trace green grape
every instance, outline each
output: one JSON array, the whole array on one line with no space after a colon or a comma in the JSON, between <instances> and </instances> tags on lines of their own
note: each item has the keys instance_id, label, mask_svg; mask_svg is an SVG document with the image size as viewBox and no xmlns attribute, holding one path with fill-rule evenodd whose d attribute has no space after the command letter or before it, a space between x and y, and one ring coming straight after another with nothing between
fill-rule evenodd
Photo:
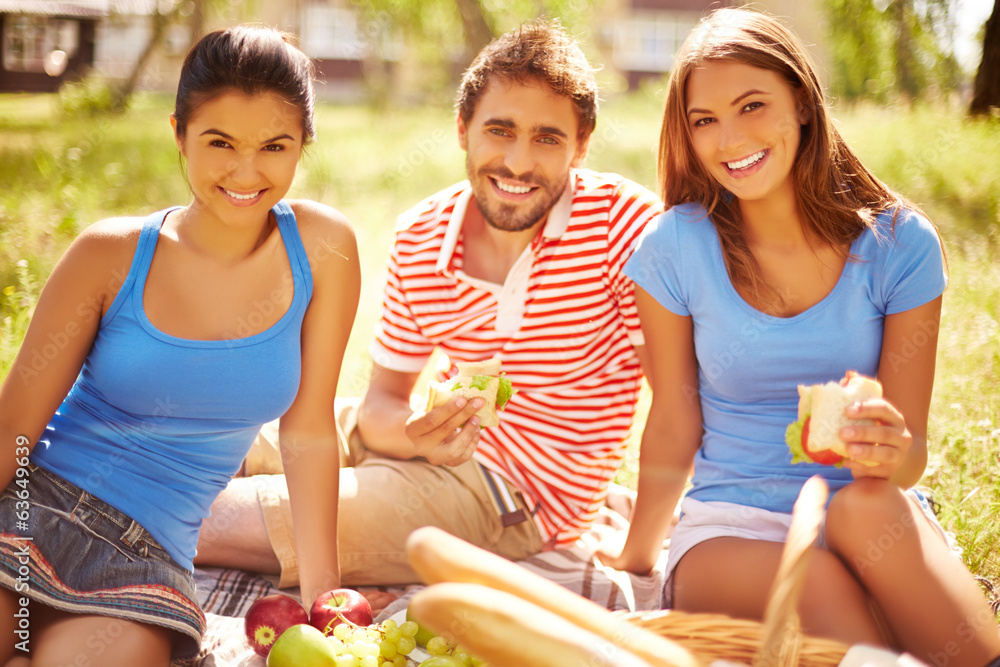
<instances>
[{"instance_id":1,"label":"green grape","mask_svg":"<svg viewBox=\"0 0 1000 667\"><path fill-rule=\"evenodd\" d=\"M367 642L358 641L349 644L348 648L351 654L360 660L368 655Z\"/></svg>"},{"instance_id":2,"label":"green grape","mask_svg":"<svg viewBox=\"0 0 1000 667\"><path fill-rule=\"evenodd\" d=\"M399 630L404 637L414 637L417 633L419 629L419 625L413 621L407 621L399 626Z\"/></svg>"},{"instance_id":3,"label":"green grape","mask_svg":"<svg viewBox=\"0 0 1000 667\"><path fill-rule=\"evenodd\" d=\"M393 626L384 628L384 638L395 643L403 636L401 631L394 623Z\"/></svg>"},{"instance_id":4,"label":"green grape","mask_svg":"<svg viewBox=\"0 0 1000 667\"><path fill-rule=\"evenodd\" d=\"M407 667L408 663L406 656L402 654L398 653L397 654L390 663L395 667Z\"/></svg>"},{"instance_id":5,"label":"green grape","mask_svg":"<svg viewBox=\"0 0 1000 667\"><path fill-rule=\"evenodd\" d=\"M391 629L395 629L399 627L396 621L390 618L383 622L381 626L383 631L387 631Z\"/></svg>"},{"instance_id":6,"label":"green grape","mask_svg":"<svg viewBox=\"0 0 1000 667\"><path fill-rule=\"evenodd\" d=\"M332 647L333 647L335 654L340 655L346 652L347 648L343 641L331 635L326 638Z\"/></svg>"},{"instance_id":7,"label":"green grape","mask_svg":"<svg viewBox=\"0 0 1000 667\"><path fill-rule=\"evenodd\" d=\"M361 628L356 628L352 630L352 631L347 642L345 643L352 644L359 644L363 642L367 642L369 637L365 629Z\"/></svg>"},{"instance_id":8,"label":"green grape","mask_svg":"<svg viewBox=\"0 0 1000 667\"><path fill-rule=\"evenodd\" d=\"M405 656L410 654L416 647L416 642L414 638L403 636L397 641L396 646L397 652Z\"/></svg>"},{"instance_id":9,"label":"green grape","mask_svg":"<svg viewBox=\"0 0 1000 667\"><path fill-rule=\"evenodd\" d=\"M396 643L386 638L380 642L379 647L380 655L391 660L398 653Z\"/></svg>"},{"instance_id":10,"label":"green grape","mask_svg":"<svg viewBox=\"0 0 1000 667\"><path fill-rule=\"evenodd\" d=\"M369 655L360 660L360 667L378 667L379 663L377 657Z\"/></svg>"},{"instance_id":11,"label":"green grape","mask_svg":"<svg viewBox=\"0 0 1000 667\"><path fill-rule=\"evenodd\" d=\"M355 656L349 653L343 654L336 657L336 667L360 667L360 660Z\"/></svg>"},{"instance_id":12,"label":"green grape","mask_svg":"<svg viewBox=\"0 0 1000 667\"><path fill-rule=\"evenodd\" d=\"M343 623L336 625L333 629L333 636L343 642L347 640L348 636L352 633L353 629L350 625Z\"/></svg>"},{"instance_id":13,"label":"green grape","mask_svg":"<svg viewBox=\"0 0 1000 667\"><path fill-rule=\"evenodd\" d=\"M470 654L462 647L456 647L454 652L453 657L460 661L467 667L472 667L472 658Z\"/></svg>"},{"instance_id":14,"label":"green grape","mask_svg":"<svg viewBox=\"0 0 1000 667\"><path fill-rule=\"evenodd\" d=\"M427 642L426 649L429 654L433 656L441 656L449 654L452 647L448 641L443 637L439 636L435 636Z\"/></svg>"}]
</instances>

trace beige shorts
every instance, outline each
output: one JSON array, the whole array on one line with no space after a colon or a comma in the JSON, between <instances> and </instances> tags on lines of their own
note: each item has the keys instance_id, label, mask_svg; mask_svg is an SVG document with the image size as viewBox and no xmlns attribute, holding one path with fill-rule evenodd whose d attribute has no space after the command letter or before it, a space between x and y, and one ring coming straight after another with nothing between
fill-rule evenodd
<instances>
[{"instance_id":1,"label":"beige shorts","mask_svg":"<svg viewBox=\"0 0 1000 667\"><path fill-rule=\"evenodd\" d=\"M338 512L338 538L342 583L349 586L406 584L420 582L406 559L405 540L412 530L425 525L435 525L472 543L513 560L523 559L542 550L542 541L521 494L511 484L503 482L498 494L513 501L520 513L512 514L496 504L497 490L478 463L473 461L454 467L432 465L423 459L403 460L382 457L364 448L356 429L357 400L337 400L338 433L341 446L340 497ZM265 425L246 458L244 475L253 477L272 548L281 564L279 587L298 585L298 566L287 488L281 465L277 421Z\"/></svg>"}]
</instances>

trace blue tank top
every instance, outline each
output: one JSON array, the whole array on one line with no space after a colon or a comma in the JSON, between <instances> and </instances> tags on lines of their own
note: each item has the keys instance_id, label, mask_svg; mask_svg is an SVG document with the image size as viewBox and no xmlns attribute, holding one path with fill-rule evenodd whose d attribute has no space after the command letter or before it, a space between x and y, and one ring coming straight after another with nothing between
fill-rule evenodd
<instances>
[{"instance_id":1,"label":"blue tank top","mask_svg":"<svg viewBox=\"0 0 1000 667\"><path fill-rule=\"evenodd\" d=\"M100 324L96 339L78 378L33 451L32 460L132 517L148 530L176 562L191 571L199 528L213 501L239 467L262 424L281 416L291 405L298 391L301 371L300 328L312 293L312 276L292 209L281 201L272 209L289 260L294 288L292 304L271 328L251 336L206 341L179 338L161 332L147 318L143 305L144 286L167 209L153 214L145 221L128 275ZM256 302L246 318L262 317L268 302Z\"/></svg>"}]
</instances>

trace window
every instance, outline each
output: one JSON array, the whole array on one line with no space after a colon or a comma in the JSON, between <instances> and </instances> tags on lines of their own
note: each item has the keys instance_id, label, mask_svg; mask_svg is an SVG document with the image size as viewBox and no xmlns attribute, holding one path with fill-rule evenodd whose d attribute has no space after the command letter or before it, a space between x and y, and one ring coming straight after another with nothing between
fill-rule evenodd
<instances>
[{"instance_id":1,"label":"window","mask_svg":"<svg viewBox=\"0 0 1000 667\"><path fill-rule=\"evenodd\" d=\"M2 50L3 66L7 71L43 72L50 53L57 50L65 52L67 58L73 57L77 52L79 41L79 23L73 20L53 19L38 16L8 15L4 23L4 29Z\"/></svg>"},{"instance_id":2,"label":"window","mask_svg":"<svg viewBox=\"0 0 1000 667\"><path fill-rule=\"evenodd\" d=\"M113 78L123 78L129 75L146 47L152 32L152 27L148 16L114 16L98 23L95 44L95 68L104 75Z\"/></svg>"},{"instance_id":3,"label":"window","mask_svg":"<svg viewBox=\"0 0 1000 667\"><path fill-rule=\"evenodd\" d=\"M631 71L666 72L671 68L674 55L688 33L697 23L699 14L686 12L640 11L616 22L614 41L614 61L618 68Z\"/></svg>"},{"instance_id":4,"label":"window","mask_svg":"<svg viewBox=\"0 0 1000 667\"><path fill-rule=\"evenodd\" d=\"M359 28L356 13L348 8L319 5L307 5L303 11L302 34L302 50L313 58L322 59L334 59L361 60L364 54L365 42Z\"/></svg>"}]
</instances>

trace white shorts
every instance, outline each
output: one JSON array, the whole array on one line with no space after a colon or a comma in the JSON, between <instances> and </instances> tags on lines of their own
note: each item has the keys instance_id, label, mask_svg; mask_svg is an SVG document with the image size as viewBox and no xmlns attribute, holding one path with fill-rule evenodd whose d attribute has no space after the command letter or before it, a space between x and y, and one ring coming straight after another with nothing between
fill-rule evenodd
<instances>
[{"instance_id":1,"label":"white shorts","mask_svg":"<svg viewBox=\"0 0 1000 667\"><path fill-rule=\"evenodd\" d=\"M702 542L719 537L729 537L776 542L785 542L791 524L792 514L720 501L701 501L685 497L681 503L681 516L670 539L665 573L664 600L665 609L672 607L673 581L673 572L682 557L691 549ZM917 505L955 554L960 555L961 551L953 535L942 527L926 497L914 487L905 492L906 496ZM817 546L826 550L825 532L821 526Z\"/></svg>"}]
</instances>

